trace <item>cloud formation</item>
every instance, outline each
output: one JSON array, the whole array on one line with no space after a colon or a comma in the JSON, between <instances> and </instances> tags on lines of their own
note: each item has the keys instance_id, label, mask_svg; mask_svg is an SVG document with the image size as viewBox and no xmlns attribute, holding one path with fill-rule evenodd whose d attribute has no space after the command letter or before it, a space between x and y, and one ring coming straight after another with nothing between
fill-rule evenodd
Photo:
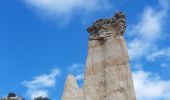
<instances>
[{"instance_id":1,"label":"cloud formation","mask_svg":"<svg viewBox=\"0 0 170 100\"><path fill-rule=\"evenodd\" d=\"M169 7L166 5L170 2L166 0L160 0L159 5L159 9L153 9L155 8L148 6L150 7L145 7L145 9L143 13L142 14L141 18L137 24L131 27L134 27L132 28L128 31L131 36L132 39L133 37L132 41L130 41L128 46L129 50L129 54L131 59L133 60L135 59L139 59L143 57L149 56L150 53L156 51L158 49L158 45L154 44L160 39L164 37L162 36L166 34L163 34L163 26L165 23L167 19L166 19L168 15Z\"/></svg>"},{"instance_id":2,"label":"cloud formation","mask_svg":"<svg viewBox=\"0 0 170 100\"><path fill-rule=\"evenodd\" d=\"M133 72L133 76L135 91L137 96L137 100L170 100L170 80L166 80L160 79L162 78L158 75L156 75L150 72L146 72L142 70L138 70L138 71Z\"/></svg>"},{"instance_id":3,"label":"cloud formation","mask_svg":"<svg viewBox=\"0 0 170 100\"><path fill-rule=\"evenodd\" d=\"M138 60L140 62L144 61L140 58L144 58L148 61L157 61L159 58L170 57L170 51L169 47L164 47L163 49L159 47L158 40L164 39L165 34L167 33L164 33L164 25L166 25L166 21L169 14L169 7L170 1L168 0L159 0L159 4L157 7L159 8L154 8L150 6L146 7L145 8L139 20L136 24L131 26L128 31L130 36L128 37L132 40L128 42L128 46L129 54L131 60L134 61ZM133 73L133 77L135 89L137 97L138 100L170 100L170 88L169 83L170 85L170 80L166 80L162 79L160 75L157 75L152 72L148 72L141 69L144 67L149 67L147 66L142 66L141 64L137 64L134 66L138 69L137 70L132 72ZM163 63L159 66L163 67L167 67L167 64Z\"/></svg>"},{"instance_id":4,"label":"cloud formation","mask_svg":"<svg viewBox=\"0 0 170 100\"><path fill-rule=\"evenodd\" d=\"M56 17L60 19L60 21L69 20L76 15L83 15L97 11L102 10L102 11L107 9L111 6L110 5L108 1L109 0L25 0L26 4L31 8L33 8L33 10L35 10L43 16L46 15L52 17Z\"/></svg>"},{"instance_id":5,"label":"cloud formation","mask_svg":"<svg viewBox=\"0 0 170 100\"><path fill-rule=\"evenodd\" d=\"M170 47L167 48L163 49L162 49L158 51L156 51L150 54L147 58L149 61L155 61L157 59L161 59L159 58L164 59L165 56L165 58L170 57Z\"/></svg>"},{"instance_id":6,"label":"cloud formation","mask_svg":"<svg viewBox=\"0 0 170 100\"><path fill-rule=\"evenodd\" d=\"M28 91L27 92L28 96L32 99L36 97L42 96L43 97L48 97L49 89L52 89L50 88L55 87L56 81L57 76L59 76L60 72L58 69L54 69L50 72L52 73L46 74L45 74L38 76L34 77L33 80L28 81L24 81L23 84L23 85L27 87Z\"/></svg>"},{"instance_id":7,"label":"cloud formation","mask_svg":"<svg viewBox=\"0 0 170 100\"><path fill-rule=\"evenodd\" d=\"M71 65L68 70L68 72L73 74L74 76L75 74L75 78L78 80L83 80L84 79L84 75L85 65L76 63L72 65Z\"/></svg>"}]
</instances>

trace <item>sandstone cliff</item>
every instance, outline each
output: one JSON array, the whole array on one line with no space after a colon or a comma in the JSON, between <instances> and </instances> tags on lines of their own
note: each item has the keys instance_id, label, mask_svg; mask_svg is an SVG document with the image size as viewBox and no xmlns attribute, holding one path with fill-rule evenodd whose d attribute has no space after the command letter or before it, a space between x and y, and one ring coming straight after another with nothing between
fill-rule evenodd
<instances>
[{"instance_id":1,"label":"sandstone cliff","mask_svg":"<svg viewBox=\"0 0 170 100\"><path fill-rule=\"evenodd\" d=\"M90 27L86 30L90 33L89 38L88 54L86 64L86 69L84 79L84 85L82 91L80 92L75 79L73 83L71 83L71 85L75 85L76 83L76 90L75 87L70 87L70 90L66 88L65 89L62 100L132 100L136 100L133 84L132 76L131 73L129 63L128 53L125 41L123 37L124 31L125 33L126 23L126 19L125 15L121 12L117 12L112 18L104 19L100 19L98 20ZM68 82L67 80L65 88L66 87L67 87ZM77 94L73 94L76 93L71 91L75 90ZM70 97L65 99L64 97ZM76 99L71 99L75 97L76 97ZM77 98L78 96L80 98L78 99Z\"/></svg>"}]
</instances>

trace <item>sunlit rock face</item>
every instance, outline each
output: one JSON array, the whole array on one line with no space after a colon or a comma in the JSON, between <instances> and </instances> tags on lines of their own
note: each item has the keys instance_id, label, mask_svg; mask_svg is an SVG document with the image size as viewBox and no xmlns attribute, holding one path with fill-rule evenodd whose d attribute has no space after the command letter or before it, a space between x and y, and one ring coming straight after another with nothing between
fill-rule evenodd
<instances>
[{"instance_id":1,"label":"sunlit rock face","mask_svg":"<svg viewBox=\"0 0 170 100\"><path fill-rule=\"evenodd\" d=\"M83 93L81 89L79 87L74 76L73 75L69 75L65 84L64 93L63 98L62 96L62 100L83 100Z\"/></svg>"},{"instance_id":2,"label":"sunlit rock face","mask_svg":"<svg viewBox=\"0 0 170 100\"><path fill-rule=\"evenodd\" d=\"M82 94L77 94L75 95L82 96L80 99L73 99L76 100L136 100L135 94L132 77L129 64L129 60L128 53L125 41L123 35L125 31L126 25L126 19L125 15L121 12L117 12L112 18L104 19L100 19L98 20L90 27L86 30L89 32L89 36L88 53L86 64L86 69L84 79L84 85L82 89ZM70 99L62 99L65 100L72 100L70 94ZM64 97L65 95L66 90L65 88Z\"/></svg>"}]
</instances>

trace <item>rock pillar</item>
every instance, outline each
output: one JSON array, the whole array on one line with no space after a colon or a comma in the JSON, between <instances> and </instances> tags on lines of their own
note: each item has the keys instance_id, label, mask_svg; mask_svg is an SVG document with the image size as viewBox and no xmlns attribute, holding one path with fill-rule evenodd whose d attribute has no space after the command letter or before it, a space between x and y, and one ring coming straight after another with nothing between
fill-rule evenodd
<instances>
[{"instance_id":1,"label":"rock pillar","mask_svg":"<svg viewBox=\"0 0 170 100\"><path fill-rule=\"evenodd\" d=\"M125 31L126 25L126 19L125 15L121 12L117 12L112 18L104 19L100 19L93 23L93 25L86 30L89 32L88 57L87 55L86 68L84 79L84 85L82 90L83 94L82 96L83 100L136 100L132 77L130 69L128 53L125 41L123 36ZM73 99L68 99L71 100Z\"/></svg>"}]
</instances>

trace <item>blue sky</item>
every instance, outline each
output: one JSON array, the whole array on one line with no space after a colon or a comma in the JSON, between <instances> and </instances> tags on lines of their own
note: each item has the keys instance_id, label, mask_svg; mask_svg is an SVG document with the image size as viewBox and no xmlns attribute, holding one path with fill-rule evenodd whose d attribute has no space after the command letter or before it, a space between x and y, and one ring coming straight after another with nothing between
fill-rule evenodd
<instances>
[{"instance_id":1,"label":"blue sky","mask_svg":"<svg viewBox=\"0 0 170 100\"><path fill-rule=\"evenodd\" d=\"M0 0L0 74L0 97L6 96L10 91L14 91L17 95L26 97L28 99L39 95L48 96L53 100L60 100L63 91L65 80L68 74L71 73L75 75L81 87L82 83L82 77L84 70L84 66L87 54L88 40L88 34L86 31L87 27L91 25L96 19L110 17L117 11L123 11L127 17L127 29L125 33L125 37L129 50L130 62L134 80L135 88L138 100L170 100L170 76L169 72L170 68L170 28L169 30L170 19L169 7L170 1L168 0L114 0L61 0L63 1L55 0Z\"/></svg>"}]
</instances>

